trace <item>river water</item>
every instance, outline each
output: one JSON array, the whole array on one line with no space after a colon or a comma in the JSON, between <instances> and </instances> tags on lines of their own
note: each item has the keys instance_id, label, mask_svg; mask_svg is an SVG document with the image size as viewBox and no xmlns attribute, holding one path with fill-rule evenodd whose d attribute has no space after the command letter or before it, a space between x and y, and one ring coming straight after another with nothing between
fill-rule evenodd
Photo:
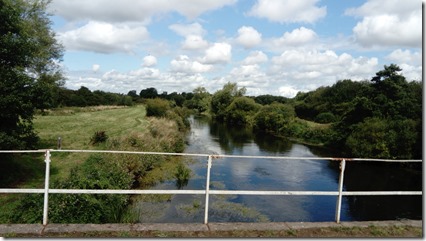
<instances>
[{"instance_id":1,"label":"river water","mask_svg":"<svg viewBox=\"0 0 426 241\"><path fill-rule=\"evenodd\" d=\"M338 190L339 163L325 160L296 160L220 158L212 161L210 190L269 190L292 191L334 191ZM242 195L210 195L209 214L209 222L266 222L270 221L307 222L335 221L336 196L264 196ZM220 154L262 156L319 157L337 156L338 154L264 134L255 134L250 130L239 128L231 128L204 118L191 117L191 131L188 135L186 153ZM351 191L422 191L422 176L421 167L416 171L391 163L375 163L347 162L345 173L344 190ZM341 213L341 221L357 221L411 219L422 219L422 196L348 196L343 198ZM140 201L137 206L139 222L203 222L205 195L174 195L164 199ZM192 158L188 164L193 174L186 185L180 189L203 190L206 184L206 158ZM176 189L176 181L170 180L156 185L151 189Z\"/></svg>"}]
</instances>

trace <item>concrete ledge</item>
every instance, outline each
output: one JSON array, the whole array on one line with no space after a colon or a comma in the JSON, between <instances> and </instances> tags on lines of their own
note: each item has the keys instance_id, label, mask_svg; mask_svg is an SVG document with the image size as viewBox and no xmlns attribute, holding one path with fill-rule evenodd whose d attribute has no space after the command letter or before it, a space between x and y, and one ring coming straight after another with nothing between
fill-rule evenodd
<instances>
[{"instance_id":1,"label":"concrete ledge","mask_svg":"<svg viewBox=\"0 0 426 241\"><path fill-rule=\"evenodd\" d=\"M192 231L208 232L209 231L224 231L247 230L282 230L336 227L364 227L375 226L379 227L390 226L405 226L422 227L422 220L403 220L399 221L367 221L341 222L340 224L333 222L280 222L258 223L210 223L206 225L198 223L150 223L128 224L49 224L45 227L40 224L0 224L0 236L7 234L32 234L61 233L76 233L99 232L131 232L154 231L175 231L179 232Z\"/></svg>"},{"instance_id":2,"label":"concrete ledge","mask_svg":"<svg viewBox=\"0 0 426 241\"><path fill-rule=\"evenodd\" d=\"M181 223L183 224L175 223L139 223L141 224L136 224L132 225L132 231L151 231L155 230L168 231L209 231L207 226L203 224L193 223Z\"/></svg>"},{"instance_id":3,"label":"concrete ledge","mask_svg":"<svg viewBox=\"0 0 426 241\"><path fill-rule=\"evenodd\" d=\"M340 224L333 222L288 222L287 225L288 225L290 229L298 229L315 228L334 227L338 227L341 226Z\"/></svg>"},{"instance_id":4,"label":"concrete ledge","mask_svg":"<svg viewBox=\"0 0 426 241\"><path fill-rule=\"evenodd\" d=\"M208 226L211 232L212 231L225 231L244 230L287 230L289 229L288 225L284 222L272 222L270 223L209 223Z\"/></svg>"},{"instance_id":5,"label":"concrete ledge","mask_svg":"<svg viewBox=\"0 0 426 241\"><path fill-rule=\"evenodd\" d=\"M0 234L6 234L11 233L20 234L24 234L31 233L38 234L42 233L42 231L44 227L42 224L0 224Z\"/></svg>"},{"instance_id":6,"label":"concrete ledge","mask_svg":"<svg viewBox=\"0 0 426 241\"><path fill-rule=\"evenodd\" d=\"M341 225L345 227L365 227L374 226L378 227L391 226L405 226L405 225L417 227L422 227L422 221L420 220L408 220L404 221L361 221L345 222L341 222Z\"/></svg>"},{"instance_id":7,"label":"concrete ledge","mask_svg":"<svg viewBox=\"0 0 426 241\"><path fill-rule=\"evenodd\" d=\"M79 232L108 232L120 230L118 231L131 231L131 226L128 224L48 224L43 231L43 233L65 233L74 232L72 233Z\"/></svg>"}]
</instances>

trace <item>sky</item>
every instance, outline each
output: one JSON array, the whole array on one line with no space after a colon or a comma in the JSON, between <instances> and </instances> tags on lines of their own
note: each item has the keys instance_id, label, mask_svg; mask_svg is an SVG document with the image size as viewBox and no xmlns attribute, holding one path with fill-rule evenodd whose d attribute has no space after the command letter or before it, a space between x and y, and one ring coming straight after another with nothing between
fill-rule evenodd
<instances>
[{"instance_id":1,"label":"sky","mask_svg":"<svg viewBox=\"0 0 426 241\"><path fill-rule=\"evenodd\" d=\"M66 48L61 64L66 78L65 88L78 89L82 86L95 90L126 94L133 89L138 93L143 89L154 87L159 93L190 92L199 87L205 87L210 94L221 89L229 81L247 89L246 95L260 95L269 94L293 98L298 92L307 92L322 86L331 86L339 80L348 79L356 81L369 80L386 65L394 63L402 68L402 74L409 80L422 81L422 2L417 0L222 0L53 0L48 8L57 40Z\"/></svg>"}]
</instances>

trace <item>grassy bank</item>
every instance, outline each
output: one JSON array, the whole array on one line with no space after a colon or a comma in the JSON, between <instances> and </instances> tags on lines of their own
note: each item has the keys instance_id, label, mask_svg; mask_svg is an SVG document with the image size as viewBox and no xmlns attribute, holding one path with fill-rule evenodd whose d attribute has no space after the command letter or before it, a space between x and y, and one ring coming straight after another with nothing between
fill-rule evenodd
<instances>
[{"instance_id":1,"label":"grassy bank","mask_svg":"<svg viewBox=\"0 0 426 241\"><path fill-rule=\"evenodd\" d=\"M183 134L179 129L176 122L165 118L156 118L146 117L146 111L144 106L125 107L110 107L68 108L49 111L37 116L34 121L34 126L41 140L39 149L51 148L56 150L58 137L62 138L62 149L101 149L162 152L179 152L183 150L184 144ZM51 161L51 183L50 188L93 189L124 189L148 187L159 181L172 179L176 176L174 172L183 160L175 158L155 156L70 153L52 153ZM49 217L52 222L115 222L119 222L121 218L119 214L131 201L129 197L123 198L118 195L111 195L107 198L96 195L58 195L51 196L49 203L56 203L49 210ZM17 194L13 195L0 195L0 201L4 204L0 209L0 223L36 223L41 221L42 195L28 195ZM14 170L11 180L20 180L3 183L7 187L21 187L25 186L38 187L43 187L44 173L43 155L18 155L11 158L8 170ZM76 215L84 213L87 208L91 215L84 217L83 221L67 215ZM111 208L111 212L107 216L94 210L102 207ZM103 133L101 141L96 143L97 137L96 133ZM25 172L19 171L24 168ZM31 172L29 176L24 175Z\"/></svg>"}]
</instances>

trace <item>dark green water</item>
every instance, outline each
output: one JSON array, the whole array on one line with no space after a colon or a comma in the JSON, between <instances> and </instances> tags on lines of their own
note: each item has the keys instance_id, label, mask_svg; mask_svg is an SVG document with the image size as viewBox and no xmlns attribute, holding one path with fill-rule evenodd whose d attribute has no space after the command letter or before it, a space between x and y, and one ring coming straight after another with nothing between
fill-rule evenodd
<instances>
[{"instance_id":1,"label":"dark green water","mask_svg":"<svg viewBox=\"0 0 426 241\"><path fill-rule=\"evenodd\" d=\"M249 159L221 158L214 159L211 171L211 190L265 190L296 191L334 191L338 190L339 163L325 160L272 160L257 158ZM222 222L293 221L308 222L335 221L336 196L263 196L241 195L210 195L209 222ZM188 139L187 153L220 154L263 156L326 157L338 155L324 150L296 143L264 134L254 134L249 130L238 128L232 128L201 118L191 118L192 127ZM422 191L422 172L402 168L400 164L347 162L345 174L344 190L351 191ZM349 196L343 198L341 217L342 221L392 220L401 219L422 219L422 196ZM139 222L203 222L205 195L175 195L164 202L139 202ZM183 189L205 189L206 179L206 158L194 158L189 166L192 171L192 177ZM159 183L151 189L176 189L175 180Z\"/></svg>"}]
</instances>

